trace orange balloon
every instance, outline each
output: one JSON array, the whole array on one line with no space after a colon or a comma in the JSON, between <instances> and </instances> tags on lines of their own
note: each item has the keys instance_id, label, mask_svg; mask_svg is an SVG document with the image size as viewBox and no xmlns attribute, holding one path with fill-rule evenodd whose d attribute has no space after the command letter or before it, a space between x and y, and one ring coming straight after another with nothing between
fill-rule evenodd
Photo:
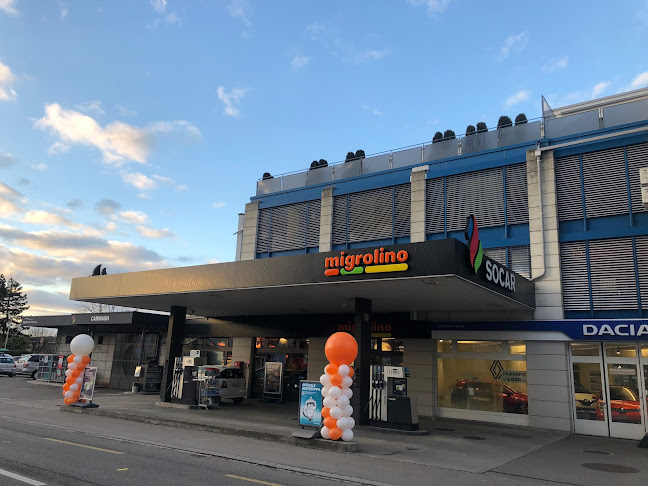
<instances>
[{"instance_id":1,"label":"orange balloon","mask_svg":"<svg viewBox=\"0 0 648 486\"><path fill-rule=\"evenodd\" d=\"M90 363L91 360L89 356L83 356L82 361L82 363L86 364L86 365Z\"/></svg>"},{"instance_id":2,"label":"orange balloon","mask_svg":"<svg viewBox=\"0 0 648 486\"><path fill-rule=\"evenodd\" d=\"M68 363L72 363L74 359L75 355L70 355L69 357L68 355L67 361Z\"/></svg>"},{"instance_id":3,"label":"orange balloon","mask_svg":"<svg viewBox=\"0 0 648 486\"><path fill-rule=\"evenodd\" d=\"M75 400L71 398L66 398L65 397L64 402L66 405L70 405L70 404L75 402L77 400Z\"/></svg>"},{"instance_id":4,"label":"orange balloon","mask_svg":"<svg viewBox=\"0 0 648 486\"><path fill-rule=\"evenodd\" d=\"M69 390L71 384L66 382L63 387L63 390L64 392Z\"/></svg>"},{"instance_id":5,"label":"orange balloon","mask_svg":"<svg viewBox=\"0 0 648 486\"><path fill-rule=\"evenodd\" d=\"M78 398L80 395L80 390L78 389L73 392L73 398L78 400Z\"/></svg>"},{"instance_id":6,"label":"orange balloon","mask_svg":"<svg viewBox=\"0 0 648 486\"><path fill-rule=\"evenodd\" d=\"M336 424L337 420L332 417L328 417L324 419L324 424L327 428L332 429L336 427Z\"/></svg>"},{"instance_id":7,"label":"orange balloon","mask_svg":"<svg viewBox=\"0 0 648 486\"><path fill-rule=\"evenodd\" d=\"M325 345L325 355L330 362L337 365L344 364L348 365L355 360L358 352L358 346L356 340L351 334L344 332L336 332L329 337Z\"/></svg>"},{"instance_id":8,"label":"orange balloon","mask_svg":"<svg viewBox=\"0 0 648 486\"><path fill-rule=\"evenodd\" d=\"M335 428L331 428L329 432L329 435L332 440L339 440L342 434L342 430L337 427L333 427Z\"/></svg>"},{"instance_id":9,"label":"orange balloon","mask_svg":"<svg viewBox=\"0 0 648 486\"><path fill-rule=\"evenodd\" d=\"M322 417L325 418L330 417L330 408L326 407L323 407L321 413Z\"/></svg>"},{"instance_id":10,"label":"orange balloon","mask_svg":"<svg viewBox=\"0 0 648 486\"><path fill-rule=\"evenodd\" d=\"M86 364L82 362L77 365L76 370L80 371L78 372L81 373L82 373L86 366Z\"/></svg>"},{"instance_id":11,"label":"orange balloon","mask_svg":"<svg viewBox=\"0 0 648 486\"><path fill-rule=\"evenodd\" d=\"M325 373L332 375L337 374L338 370L338 366L336 364L330 363L331 364L327 364L325 368Z\"/></svg>"},{"instance_id":12,"label":"orange balloon","mask_svg":"<svg viewBox=\"0 0 648 486\"><path fill-rule=\"evenodd\" d=\"M349 372L348 376L351 377L355 376L354 375L354 371L353 367L349 367Z\"/></svg>"},{"instance_id":13,"label":"orange balloon","mask_svg":"<svg viewBox=\"0 0 648 486\"><path fill-rule=\"evenodd\" d=\"M340 386L342 383L342 377L338 374L332 374L334 375L330 375L330 379L332 387L333 386Z\"/></svg>"}]
</instances>

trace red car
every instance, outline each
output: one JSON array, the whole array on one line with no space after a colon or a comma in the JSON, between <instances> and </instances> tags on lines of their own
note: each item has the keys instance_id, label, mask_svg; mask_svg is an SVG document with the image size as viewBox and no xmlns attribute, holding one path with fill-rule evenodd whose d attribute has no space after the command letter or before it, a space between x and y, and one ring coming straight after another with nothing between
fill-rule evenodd
<instances>
[{"instance_id":1,"label":"red car","mask_svg":"<svg viewBox=\"0 0 648 486\"><path fill-rule=\"evenodd\" d=\"M503 412L523 414L528 414L528 396L509 387L498 382L493 381L459 380L453 389L451 395L451 404L457 408L467 408L468 400L473 404L470 408L475 408L476 402L483 401L492 403L492 397L501 389L503 404ZM485 404L485 409L492 411L491 405Z\"/></svg>"},{"instance_id":2,"label":"red car","mask_svg":"<svg viewBox=\"0 0 648 486\"><path fill-rule=\"evenodd\" d=\"M638 388L616 385L609 386L610 396L610 402L612 422L620 422L641 424L641 411L639 393ZM596 410L597 420L604 420L606 404L601 396Z\"/></svg>"}]
</instances>

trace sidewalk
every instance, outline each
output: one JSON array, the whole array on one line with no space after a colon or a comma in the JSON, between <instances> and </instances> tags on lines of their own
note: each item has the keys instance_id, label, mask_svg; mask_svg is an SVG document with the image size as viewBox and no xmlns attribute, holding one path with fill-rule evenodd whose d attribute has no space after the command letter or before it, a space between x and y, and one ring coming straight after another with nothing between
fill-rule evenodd
<instances>
[{"instance_id":1,"label":"sidewalk","mask_svg":"<svg viewBox=\"0 0 648 486\"><path fill-rule=\"evenodd\" d=\"M377 428L361 427L354 429L358 450L355 454L377 457L404 463L441 467L447 469L477 473L495 472L521 478L530 478L567 484L608 485L612 480L616 485L648 483L648 449L639 449L636 441L582 436L575 436L555 431L442 419L421 421L421 429L429 431L429 435L404 435ZM84 409L62 406L62 410L68 412L87 413L141 422L197 429L286 443L294 443L291 433L298 428L297 404L276 404L247 400L239 406L225 400L217 410L196 410L156 406L159 396L98 389L94 401L100 407L96 409Z\"/></svg>"}]
</instances>

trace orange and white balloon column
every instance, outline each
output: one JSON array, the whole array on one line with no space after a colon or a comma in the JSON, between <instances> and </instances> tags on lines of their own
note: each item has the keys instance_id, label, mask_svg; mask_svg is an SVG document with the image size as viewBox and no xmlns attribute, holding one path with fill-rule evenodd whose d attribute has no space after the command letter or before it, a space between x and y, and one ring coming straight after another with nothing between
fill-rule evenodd
<instances>
[{"instance_id":1,"label":"orange and white balloon column","mask_svg":"<svg viewBox=\"0 0 648 486\"><path fill-rule=\"evenodd\" d=\"M78 401L83 383L83 375L85 367L90 363L90 354L94 347L94 341L91 336L84 334L80 334L73 338L70 344L71 355L67 359L68 363L66 373L66 381L63 387L64 404L69 405Z\"/></svg>"},{"instance_id":2,"label":"orange and white balloon column","mask_svg":"<svg viewBox=\"0 0 648 486\"><path fill-rule=\"evenodd\" d=\"M326 439L349 441L353 439L353 428L356 422L352 417L353 409L349 402L353 394L350 388L353 382L354 369L349 365L357 358L358 346L352 335L344 332L337 332L330 336L325 345L325 355L330 362L325 368L325 372L320 378L320 382L323 386L322 390L323 402L322 416L324 420L324 425L321 430L322 437Z\"/></svg>"}]
</instances>

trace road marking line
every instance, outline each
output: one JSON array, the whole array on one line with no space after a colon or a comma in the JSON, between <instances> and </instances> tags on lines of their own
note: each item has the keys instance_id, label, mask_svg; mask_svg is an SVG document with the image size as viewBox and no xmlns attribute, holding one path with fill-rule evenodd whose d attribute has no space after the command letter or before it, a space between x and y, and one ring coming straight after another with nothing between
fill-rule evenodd
<instances>
[{"instance_id":1,"label":"road marking line","mask_svg":"<svg viewBox=\"0 0 648 486\"><path fill-rule=\"evenodd\" d=\"M81 444L59 440L51 438L44 438L44 440L47 440L61 443L90 449L97 450L109 453L117 454L121 455L125 453L117 451L116 451L95 447Z\"/></svg>"},{"instance_id":2,"label":"road marking line","mask_svg":"<svg viewBox=\"0 0 648 486\"><path fill-rule=\"evenodd\" d=\"M129 469L127 468L120 468L122 469L117 469L117 471L125 471Z\"/></svg>"},{"instance_id":3,"label":"road marking line","mask_svg":"<svg viewBox=\"0 0 648 486\"><path fill-rule=\"evenodd\" d=\"M277 483L273 483L260 480L238 476L236 475L227 474L224 476L228 477L242 480L272 486L283 486Z\"/></svg>"},{"instance_id":4,"label":"road marking line","mask_svg":"<svg viewBox=\"0 0 648 486\"><path fill-rule=\"evenodd\" d=\"M45 483L35 480L1 469L0 470L0 474L17 480L20 481L24 482L33 486L46 486L46 483Z\"/></svg>"}]
</instances>

